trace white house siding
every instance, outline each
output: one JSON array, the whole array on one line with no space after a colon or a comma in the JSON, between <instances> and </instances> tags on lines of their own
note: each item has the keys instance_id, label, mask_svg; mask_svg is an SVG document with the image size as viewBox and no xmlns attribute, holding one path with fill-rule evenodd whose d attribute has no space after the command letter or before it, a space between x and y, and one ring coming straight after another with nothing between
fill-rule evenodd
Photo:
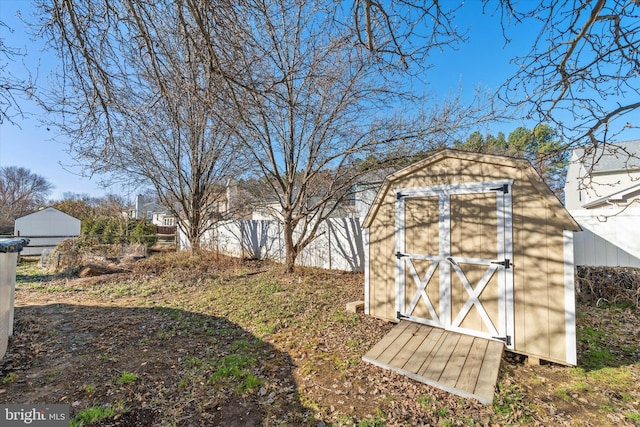
<instances>
[{"instance_id":1,"label":"white house siding","mask_svg":"<svg viewBox=\"0 0 640 427\"><path fill-rule=\"evenodd\" d=\"M593 154L585 155L583 149L575 149L572 153L567 172L565 187L565 207L571 212L578 209L582 209L585 205L636 185L640 182L640 140L608 145Z\"/></svg>"},{"instance_id":2,"label":"white house siding","mask_svg":"<svg viewBox=\"0 0 640 427\"><path fill-rule=\"evenodd\" d=\"M584 231L575 233L574 246L575 265L592 266L621 266L640 267L640 139L606 146L593 155L584 156L582 148L574 150L567 172L565 188L565 206Z\"/></svg>"}]
</instances>

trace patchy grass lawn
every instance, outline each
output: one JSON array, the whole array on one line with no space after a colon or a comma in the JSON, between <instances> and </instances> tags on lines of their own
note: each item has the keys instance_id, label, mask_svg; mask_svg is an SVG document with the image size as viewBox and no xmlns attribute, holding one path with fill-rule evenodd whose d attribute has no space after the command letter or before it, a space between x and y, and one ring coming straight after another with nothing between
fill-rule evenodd
<instances>
[{"instance_id":1,"label":"patchy grass lawn","mask_svg":"<svg viewBox=\"0 0 640 427\"><path fill-rule=\"evenodd\" d=\"M281 274L281 266L263 262L238 260L207 254L197 258L181 254L166 254L128 265L125 273L83 279L45 274L29 262L18 266L15 334L0 365L0 397L7 403L68 403L75 425L116 426L165 425L171 426L326 425L384 426L445 425L640 425L640 323L638 310L630 307L600 307L578 306L579 368L551 365L527 366L515 354L504 357L494 404L486 407L472 400L460 398L362 362L361 358L393 325L366 316L346 312L345 303L363 298L363 275L301 268L296 274Z\"/></svg>"}]
</instances>

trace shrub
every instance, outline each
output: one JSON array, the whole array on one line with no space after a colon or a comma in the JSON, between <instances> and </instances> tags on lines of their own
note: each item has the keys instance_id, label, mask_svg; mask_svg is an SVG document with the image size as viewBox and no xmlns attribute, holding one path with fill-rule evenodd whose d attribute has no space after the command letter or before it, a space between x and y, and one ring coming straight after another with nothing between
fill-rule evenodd
<instances>
[{"instance_id":1,"label":"shrub","mask_svg":"<svg viewBox=\"0 0 640 427\"><path fill-rule=\"evenodd\" d=\"M144 219L136 222L135 226L131 232L131 236L130 241L134 243L140 243L145 245L148 247L153 246L157 241L155 225L148 220Z\"/></svg>"}]
</instances>

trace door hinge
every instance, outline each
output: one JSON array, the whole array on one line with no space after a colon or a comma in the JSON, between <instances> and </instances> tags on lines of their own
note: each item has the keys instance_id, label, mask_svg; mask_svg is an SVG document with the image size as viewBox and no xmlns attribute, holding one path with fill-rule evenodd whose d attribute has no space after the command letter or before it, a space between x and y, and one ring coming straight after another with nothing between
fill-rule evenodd
<instances>
[{"instance_id":1,"label":"door hinge","mask_svg":"<svg viewBox=\"0 0 640 427\"><path fill-rule=\"evenodd\" d=\"M508 335L504 337L491 337L494 339L499 340L503 342L508 346L511 346L511 337L512 336Z\"/></svg>"},{"instance_id":2,"label":"door hinge","mask_svg":"<svg viewBox=\"0 0 640 427\"><path fill-rule=\"evenodd\" d=\"M491 264L498 264L504 266L506 270L507 269L511 268L512 265L510 260L508 259L503 260L505 261L492 261Z\"/></svg>"},{"instance_id":3,"label":"door hinge","mask_svg":"<svg viewBox=\"0 0 640 427\"><path fill-rule=\"evenodd\" d=\"M405 197L405 195L399 192L397 193L396 194L396 199L399 200L403 197Z\"/></svg>"},{"instance_id":4,"label":"door hinge","mask_svg":"<svg viewBox=\"0 0 640 427\"><path fill-rule=\"evenodd\" d=\"M404 315L400 312L398 310L396 313L396 318L400 320L400 319L405 318L409 318L409 316Z\"/></svg>"},{"instance_id":5,"label":"door hinge","mask_svg":"<svg viewBox=\"0 0 640 427\"><path fill-rule=\"evenodd\" d=\"M406 255L398 251L395 255L397 259L399 259L405 256Z\"/></svg>"},{"instance_id":6,"label":"door hinge","mask_svg":"<svg viewBox=\"0 0 640 427\"><path fill-rule=\"evenodd\" d=\"M509 185L507 184L503 184L502 186L494 188L491 188L488 190L493 191L500 191L506 194L509 193Z\"/></svg>"},{"instance_id":7,"label":"door hinge","mask_svg":"<svg viewBox=\"0 0 640 427\"><path fill-rule=\"evenodd\" d=\"M446 258L452 265L457 266L458 266L457 262L451 257L448 257Z\"/></svg>"}]
</instances>

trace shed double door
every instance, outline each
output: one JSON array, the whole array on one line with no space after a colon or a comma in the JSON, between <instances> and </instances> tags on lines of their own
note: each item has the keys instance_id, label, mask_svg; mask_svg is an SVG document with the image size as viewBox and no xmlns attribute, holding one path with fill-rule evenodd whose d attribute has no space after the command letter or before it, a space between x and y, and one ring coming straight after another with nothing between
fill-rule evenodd
<instances>
[{"instance_id":1,"label":"shed double door","mask_svg":"<svg viewBox=\"0 0 640 427\"><path fill-rule=\"evenodd\" d=\"M513 289L511 180L400 189L396 191L396 305L397 317L471 335L504 341L508 348L513 348Z\"/></svg>"}]
</instances>

